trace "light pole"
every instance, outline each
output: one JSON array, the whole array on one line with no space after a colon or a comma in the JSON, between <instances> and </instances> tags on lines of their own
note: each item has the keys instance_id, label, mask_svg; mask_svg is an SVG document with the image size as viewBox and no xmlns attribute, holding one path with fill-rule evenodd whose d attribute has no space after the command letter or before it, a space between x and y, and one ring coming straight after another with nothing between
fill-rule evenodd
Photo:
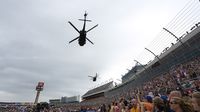
<instances>
[{"instance_id":1,"label":"light pole","mask_svg":"<svg viewBox=\"0 0 200 112\"><path fill-rule=\"evenodd\" d=\"M37 104L39 99L40 91L42 91L44 87L44 82L38 82L38 86L37 84L36 89L37 92L34 104Z\"/></svg>"}]
</instances>

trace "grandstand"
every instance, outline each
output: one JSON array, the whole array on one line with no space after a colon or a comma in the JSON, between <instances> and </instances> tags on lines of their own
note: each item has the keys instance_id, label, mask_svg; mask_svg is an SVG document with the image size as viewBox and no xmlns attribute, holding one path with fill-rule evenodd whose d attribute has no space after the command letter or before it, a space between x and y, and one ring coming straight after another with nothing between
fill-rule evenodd
<instances>
[{"instance_id":1,"label":"grandstand","mask_svg":"<svg viewBox=\"0 0 200 112\"><path fill-rule=\"evenodd\" d=\"M137 62L136 65L127 73L123 76L122 77L122 83L126 82L127 81L138 72L142 70L144 65L137 65Z\"/></svg>"},{"instance_id":2,"label":"grandstand","mask_svg":"<svg viewBox=\"0 0 200 112\"><path fill-rule=\"evenodd\" d=\"M109 82L103 85L96 88L92 89L88 91L82 96L82 100L83 100L81 103L81 105L99 105L103 103L104 100L105 102L105 97L104 93L110 89L113 88L113 81Z\"/></svg>"}]
</instances>

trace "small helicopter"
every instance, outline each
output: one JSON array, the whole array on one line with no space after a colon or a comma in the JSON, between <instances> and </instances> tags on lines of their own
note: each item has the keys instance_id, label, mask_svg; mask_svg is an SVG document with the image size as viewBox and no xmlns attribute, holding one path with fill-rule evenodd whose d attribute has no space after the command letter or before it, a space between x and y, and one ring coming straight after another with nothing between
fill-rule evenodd
<instances>
[{"instance_id":1,"label":"small helicopter","mask_svg":"<svg viewBox=\"0 0 200 112\"><path fill-rule=\"evenodd\" d=\"M94 76L89 76L87 77L91 77L94 83L96 81L98 76L96 72L96 75Z\"/></svg>"},{"instance_id":2,"label":"small helicopter","mask_svg":"<svg viewBox=\"0 0 200 112\"><path fill-rule=\"evenodd\" d=\"M80 35L76 38L68 42L70 43L78 39L79 44L80 46L84 46L84 45L86 42L87 39L91 44L95 44L93 42L86 37L86 34L93 29L98 26L98 24L86 31L85 29L86 25L86 21L89 22L91 22L91 20L87 20L86 18L87 14L85 11L84 18L85 19L79 19L77 20L84 21L83 29L79 31L69 20L68 22Z\"/></svg>"}]
</instances>

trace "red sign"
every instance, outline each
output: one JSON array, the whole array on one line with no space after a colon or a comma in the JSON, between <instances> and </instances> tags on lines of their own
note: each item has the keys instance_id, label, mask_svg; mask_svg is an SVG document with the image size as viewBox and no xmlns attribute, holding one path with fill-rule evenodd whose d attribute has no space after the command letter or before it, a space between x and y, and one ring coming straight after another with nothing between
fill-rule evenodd
<instances>
[{"instance_id":1,"label":"red sign","mask_svg":"<svg viewBox=\"0 0 200 112\"><path fill-rule=\"evenodd\" d=\"M44 87L44 82L38 82L38 86L40 87Z\"/></svg>"},{"instance_id":2,"label":"red sign","mask_svg":"<svg viewBox=\"0 0 200 112\"><path fill-rule=\"evenodd\" d=\"M44 82L38 82L38 86L37 84L36 89L38 91L42 91L44 86Z\"/></svg>"}]
</instances>

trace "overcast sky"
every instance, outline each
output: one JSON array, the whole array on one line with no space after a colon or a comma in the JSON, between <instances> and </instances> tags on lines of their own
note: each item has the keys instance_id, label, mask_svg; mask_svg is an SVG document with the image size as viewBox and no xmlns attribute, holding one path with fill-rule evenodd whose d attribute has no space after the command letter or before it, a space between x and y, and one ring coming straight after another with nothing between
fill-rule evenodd
<instances>
[{"instance_id":1,"label":"overcast sky","mask_svg":"<svg viewBox=\"0 0 200 112\"><path fill-rule=\"evenodd\" d=\"M35 88L39 81L44 81L45 83L44 89L41 93L39 101L47 101L53 98L59 98L63 96L67 96L82 95L90 89L110 79L120 79L127 71L126 69L135 65L134 61L144 49L155 37L176 15L186 4L190 0L115 0L44 0L0 0L0 101L34 101L36 93ZM78 34L68 23L70 20L78 29L82 29L83 22L77 20L82 19L85 11L89 12L87 18L93 21L87 24L86 29L90 28L99 23L99 26L87 34L87 37L94 42L94 46L88 42L82 47L79 46L77 40L70 44L68 42L78 36ZM95 73L99 73L99 78L97 82L92 82L88 76L89 75L95 75Z\"/></svg>"}]
</instances>

